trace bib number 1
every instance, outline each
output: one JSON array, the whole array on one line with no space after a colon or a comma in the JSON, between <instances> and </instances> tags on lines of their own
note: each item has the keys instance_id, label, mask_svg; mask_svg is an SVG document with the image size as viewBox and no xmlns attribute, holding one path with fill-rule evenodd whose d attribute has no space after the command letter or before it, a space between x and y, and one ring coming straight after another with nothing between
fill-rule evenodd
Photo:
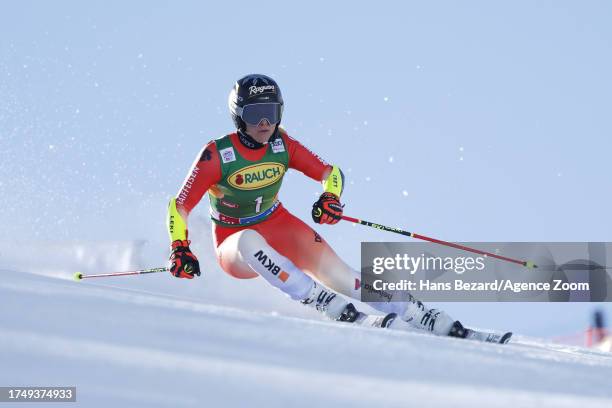
<instances>
[{"instance_id":1,"label":"bib number 1","mask_svg":"<svg viewBox=\"0 0 612 408\"><path fill-rule=\"evenodd\" d=\"M260 212L261 207L263 200L263 196L259 196L254 200L256 204L255 212L258 213Z\"/></svg>"}]
</instances>

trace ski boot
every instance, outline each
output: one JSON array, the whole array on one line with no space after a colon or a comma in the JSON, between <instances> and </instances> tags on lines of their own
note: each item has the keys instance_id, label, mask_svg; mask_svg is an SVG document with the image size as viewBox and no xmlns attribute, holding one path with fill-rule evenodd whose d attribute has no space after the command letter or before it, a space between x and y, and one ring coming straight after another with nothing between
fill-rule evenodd
<instances>
[{"instance_id":1,"label":"ski boot","mask_svg":"<svg viewBox=\"0 0 612 408\"><path fill-rule=\"evenodd\" d=\"M314 308L332 320L339 320L349 303L341 297L316 282L313 282L313 286L305 299L301 300L301 303Z\"/></svg>"},{"instance_id":2,"label":"ski boot","mask_svg":"<svg viewBox=\"0 0 612 408\"><path fill-rule=\"evenodd\" d=\"M300 302L303 304L310 306L323 313L324 315L333 320L364 326L371 327L386 328L397 316L394 312L385 316L369 315L358 311L354 305L346 301L345 299L315 282L308 296Z\"/></svg>"},{"instance_id":3,"label":"ski boot","mask_svg":"<svg viewBox=\"0 0 612 408\"><path fill-rule=\"evenodd\" d=\"M455 322L451 317L442 310L434 309L428 309L422 302L412 299L409 303L404 313L401 318L403 321L415 328L431 332L437 335L445 336L450 334Z\"/></svg>"}]
</instances>

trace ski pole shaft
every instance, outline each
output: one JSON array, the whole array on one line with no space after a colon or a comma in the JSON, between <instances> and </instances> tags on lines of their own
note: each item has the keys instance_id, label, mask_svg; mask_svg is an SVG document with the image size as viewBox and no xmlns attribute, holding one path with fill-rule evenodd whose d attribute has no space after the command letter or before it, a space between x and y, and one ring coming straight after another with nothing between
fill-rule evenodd
<instances>
[{"instance_id":1,"label":"ski pole shaft","mask_svg":"<svg viewBox=\"0 0 612 408\"><path fill-rule=\"evenodd\" d=\"M80 272L76 272L73 277L77 281L84 279L92 278L109 277L121 276L136 275L148 274L153 273L166 272L170 269L166 267L162 267L158 268L154 268L132 271L122 272L118 272L99 274L91 274L87 275Z\"/></svg>"},{"instance_id":2,"label":"ski pole shaft","mask_svg":"<svg viewBox=\"0 0 612 408\"><path fill-rule=\"evenodd\" d=\"M445 241L415 233L366 221L343 215L341 219L354 223L386 231L391 232L426 241L474 253L521 265L530 268L537 268L537 265L530 261L525 261L511 258L485 251Z\"/></svg>"}]
</instances>

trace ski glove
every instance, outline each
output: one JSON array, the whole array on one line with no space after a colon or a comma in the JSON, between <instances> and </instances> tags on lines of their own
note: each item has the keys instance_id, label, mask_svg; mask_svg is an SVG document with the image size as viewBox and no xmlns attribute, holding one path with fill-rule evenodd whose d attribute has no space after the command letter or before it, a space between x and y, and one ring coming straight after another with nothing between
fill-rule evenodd
<instances>
[{"instance_id":1,"label":"ski glove","mask_svg":"<svg viewBox=\"0 0 612 408\"><path fill-rule=\"evenodd\" d=\"M176 240L172 242L172 252L169 259L170 260L169 265L171 274L176 277L181 278L193 279L194 275L200 276L200 272L199 263L196 256L192 252L189 247L191 241L185 240Z\"/></svg>"},{"instance_id":2,"label":"ski glove","mask_svg":"<svg viewBox=\"0 0 612 408\"><path fill-rule=\"evenodd\" d=\"M313 205L312 213L312 217L315 222L319 224L335 224L341 219L343 212L343 205L340 204L338 196L332 193L324 192Z\"/></svg>"}]
</instances>

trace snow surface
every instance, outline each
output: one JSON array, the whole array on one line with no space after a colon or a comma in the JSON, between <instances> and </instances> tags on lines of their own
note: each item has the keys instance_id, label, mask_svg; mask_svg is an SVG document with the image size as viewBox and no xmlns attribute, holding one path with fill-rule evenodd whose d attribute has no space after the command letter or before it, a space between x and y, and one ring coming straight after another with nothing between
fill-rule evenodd
<instances>
[{"instance_id":1,"label":"snow surface","mask_svg":"<svg viewBox=\"0 0 612 408\"><path fill-rule=\"evenodd\" d=\"M612 403L612 354L517 336L509 345L485 344L424 334L365 328L321 320L316 316L295 317L290 308L286 315L213 305L196 298L128 288L126 283L146 280L171 287L187 288L186 283L162 274L106 280L73 282L66 273L62 276L0 270L0 362L0 384L13 386L40 385L77 386L77 406L95 407L220 406L398 406L440 407L452 406L527 407L609 407Z\"/></svg>"}]
</instances>

